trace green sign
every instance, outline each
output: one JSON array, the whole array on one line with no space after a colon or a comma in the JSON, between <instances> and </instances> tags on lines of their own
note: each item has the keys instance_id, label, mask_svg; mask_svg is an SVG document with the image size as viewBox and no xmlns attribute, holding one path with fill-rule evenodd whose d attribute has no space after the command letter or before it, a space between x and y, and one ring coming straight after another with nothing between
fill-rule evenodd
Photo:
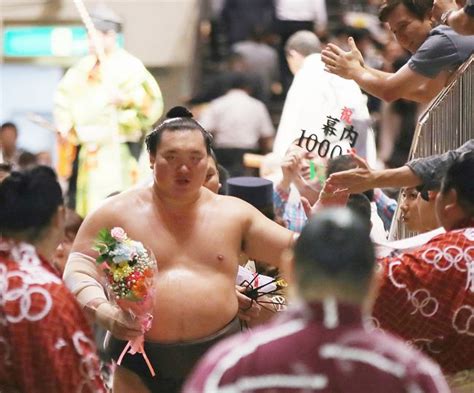
<instances>
[{"instance_id":1,"label":"green sign","mask_svg":"<svg viewBox=\"0 0 474 393\"><path fill-rule=\"evenodd\" d=\"M79 57L87 54L89 50L87 34L85 27L81 26L10 26L4 28L3 39L3 55L6 57ZM123 35L119 33L118 38L118 45L123 47Z\"/></svg>"}]
</instances>

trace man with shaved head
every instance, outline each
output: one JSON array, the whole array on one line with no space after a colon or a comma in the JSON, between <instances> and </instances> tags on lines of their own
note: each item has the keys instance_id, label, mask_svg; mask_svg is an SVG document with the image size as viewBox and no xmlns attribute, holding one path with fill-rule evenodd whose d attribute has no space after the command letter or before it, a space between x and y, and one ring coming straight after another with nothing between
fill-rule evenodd
<instances>
[{"instance_id":1,"label":"man with shaved head","mask_svg":"<svg viewBox=\"0 0 474 393\"><path fill-rule=\"evenodd\" d=\"M389 334L369 331L363 322L374 276L374 252L369 233L369 225L357 214L346 208L324 210L311 219L297 240L294 252L294 269L299 292L303 302L267 326L226 340L211 350L199 364L185 387L184 392L276 392L345 392L360 393L383 391L387 393L418 392L450 392L439 368L430 360Z\"/></svg>"}]
</instances>

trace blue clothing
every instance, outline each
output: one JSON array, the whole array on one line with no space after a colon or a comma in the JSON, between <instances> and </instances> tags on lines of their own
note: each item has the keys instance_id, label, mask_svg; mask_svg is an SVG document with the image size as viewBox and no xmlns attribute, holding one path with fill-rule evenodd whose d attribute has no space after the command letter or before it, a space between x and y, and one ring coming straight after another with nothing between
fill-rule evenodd
<instances>
[{"instance_id":1,"label":"blue clothing","mask_svg":"<svg viewBox=\"0 0 474 393\"><path fill-rule=\"evenodd\" d=\"M433 79L441 72L446 70L453 71L466 60L474 51L474 40L472 36L466 36L458 34L452 28L442 25L431 30L428 37L416 52L410 59L408 63L411 70L428 78Z\"/></svg>"}]
</instances>

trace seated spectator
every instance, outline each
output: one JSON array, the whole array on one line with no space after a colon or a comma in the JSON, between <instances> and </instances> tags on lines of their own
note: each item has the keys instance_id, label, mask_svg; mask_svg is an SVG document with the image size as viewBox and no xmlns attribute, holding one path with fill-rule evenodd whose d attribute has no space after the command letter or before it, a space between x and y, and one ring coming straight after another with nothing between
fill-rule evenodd
<instances>
[{"instance_id":1,"label":"seated spectator","mask_svg":"<svg viewBox=\"0 0 474 393\"><path fill-rule=\"evenodd\" d=\"M452 28L443 25L432 28L431 17L433 0L388 0L381 6L379 15L381 22L387 22L391 30L402 47L410 52L412 56L408 63L395 73L385 73L365 65L362 56L353 39L349 38L350 51L346 52L331 43L321 55L328 71L347 79L352 79L365 91L386 101L391 101L402 98L422 103L428 103L438 94L447 83L450 76L474 51L474 41L471 37L459 35Z\"/></svg>"},{"instance_id":2,"label":"seated spectator","mask_svg":"<svg viewBox=\"0 0 474 393\"><path fill-rule=\"evenodd\" d=\"M359 193L373 188L402 187L411 187L422 185L429 188L432 183L439 183L444 174L457 157L466 152L474 151L474 139L471 139L455 150L452 150L440 155L436 155L412 160L399 168L380 170L373 170L368 166L361 165L357 168L333 174L329 177L328 182L336 188L345 189L351 193Z\"/></svg>"},{"instance_id":3,"label":"seated spectator","mask_svg":"<svg viewBox=\"0 0 474 393\"><path fill-rule=\"evenodd\" d=\"M343 207L319 212L305 227L295 246L294 269L302 304L290 309L271 324L226 340L211 350L197 366L184 388L184 393L225 391L248 392L270 391L275 393L293 391L316 392L342 392L363 393L372 392L399 393L412 391L448 393L449 390L438 366L417 351L406 346L397 338L387 333L371 332L363 322L371 294L371 283L374 273L374 252L367 225L362 222L360 216Z\"/></svg>"},{"instance_id":4,"label":"seated spectator","mask_svg":"<svg viewBox=\"0 0 474 393\"><path fill-rule=\"evenodd\" d=\"M295 143L292 143L281 163L281 170L282 176L279 180L275 182L273 197L276 215L282 219L288 229L298 232L300 232L306 223L307 219L303 203L314 204L317 200L321 189L325 179L325 166L317 163L318 159L312 154L307 152ZM310 165L314 166L314 173L312 178Z\"/></svg>"},{"instance_id":5,"label":"seated spectator","mask_svg":"<svg viewBox=\"0 0 474 393\"><path fill-rule=\"evenodd\" d=\"M22 151L24 152L21 152L18 158L17 165L17 169L22 171L25 170L31 169L36 166L38 165L38 160L36 155L32 153L26 151Z\"/></svg>"},{"instance_id":6,"label":"seated spectator","mask_svg":"<svg viewBox=\"0 0 474 393\"><path fill-rule=\"evenodd\" d=\"M447 232L434 237L422 246L405 253L399 253L380 260L380 290L374 306L373 316L377 321L376 325L401 337L416 346L439 363L446 374L470 373L470 380L460 386L461 391L472 392L474 387L474 327L471 322L474 309L474 282L472 274L472 262L474 258L474 176L474 152L470 152L457 157L449 168L442 182L441 190L436 197L436 212L439 222ZM420 216L425 213L421 209Z\"/></svg>"},{"instance_id":7,"label":"seated spectator","mask_svg":"<svg viewBox=\"0 0 474 393\"><path fill-rule=\"evenodd\" d=\"M208 169L205 181L204 186L213 192L218 194L227 195L227 179L229 178L229 174L226 169L219 164L213 150L212 149L208 159Z\"/></svg>"},{"instance_id":8,"label":"seated spectator","mask_svg":"<svg viewBox=\"0 0 474 393\"><path fill-rule=\"evenodd\" d=\"M81 225L84 219L73 210L66 207L65 214L65 227L64 236L62 240L58 246L54 254L53 261L54 266L62 273L64 272L64 268L70 252L72 245Z\"/></svg>"},{"instance_id":9,"label":"seated spectator","mask_svg":"<svg viewBox=\"0 0 474 393\"><path fill-rule=\"evenodd\" d=\"M24 150L17 147L18 130L15 124L10 122L5 122L7 123L3 123L0 129L0 162L10 163L12 166L12 168L16 170L20 168L19 161L20 157L22 153L26 153Z\"/></svg>"},{"instance_id":10,"label":"seated spectator","mask_svg":"<svg viewBox=\"0 0 474 393\"><path fill-rule=\"evenodd\" d=\"M43 393L64 392L105 392L101 379L95 344L89 325L76 300L63 283L57 271L50 262L56 248L63 237L64 225L64 210L61 189L52 170L47 167L38 167L22 173L13 171L0 185L0 267L1 275L0 296L2 300L0 304L0 346L2 353L0 364L0 392L34 392Z\"/></svg>"},{"instance_id":11,"label":"seated spectator","mask_svg":"<svg viewBox=\"0 0 474 393\"><path fill-rule=\"evenodd\" d=\"M283 218L288 228L297 232L301 231L307 220L306 210L317 201L320 196L319 192L324 184L326 177L338 172L357 167L359 158L355 158L351 155L343 155L328 160L326 168L317 163L316 158L294 144L289 150L282 163L283 178L276 183L274 190L274 203L277 215ZM364 190L371 204L372 236L374 241L381 242L386 240L384 224L379 215L377 204L372 201L375 193L371 190ZM379 208L383 212L387 198L378 197L378 202L385 204ZM311 174L310 165L314 167L313 179ZM392 210L390 210L388 219L391 220ZM295 191L290 188L291 184L295 186Z\"/></svg>"},{"instance_id":12,"label":"seated spectator","mask_svg":"<svg viewBox=\"0 0 474 393\"><path fill-rule=\"evenodd\" d=\"M419 193L415 187L406 187L401 190L401 203L400 207L401 213L401 220L409 231L419 232L423 231L422 225L420 219L417 203Z\"/></svg>"}]
</instances>

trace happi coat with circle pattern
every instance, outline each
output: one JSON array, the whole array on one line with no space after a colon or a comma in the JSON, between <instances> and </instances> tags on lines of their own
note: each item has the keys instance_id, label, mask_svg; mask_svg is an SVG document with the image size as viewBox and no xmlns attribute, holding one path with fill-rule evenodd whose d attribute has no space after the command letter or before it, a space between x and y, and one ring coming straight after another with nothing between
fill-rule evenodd
<instances>
[{"instance_id":1,"label":"happi coat with circle pattern","mask_svg":"<svg viewBox=\"0 0 474 393\"><path fill-rule=\"evenodd\" d=\"M65 393L100 393L105 392L100 376L99 362L91 330L87 321L74 297L65 286L55 270L46 260L39 256L32 245L4 240L0 239L0 392Z\"/></svg>"},{"instance_id":2,"label":"happi coat with circle pattern","mask_svg":"<svg viewBox=\"0 0 474 393\"><path fill-rule=\"evenodd\" d=\"M474 228L467 228L454 230L438 235L421 247L411 251L390 256L379 261L381 281L378 297L375 303L373 314L375 325L398 335L420 349L439 363L445 372L454 373L464 370L474 369Z\"/></svg>"}]
</instances>

